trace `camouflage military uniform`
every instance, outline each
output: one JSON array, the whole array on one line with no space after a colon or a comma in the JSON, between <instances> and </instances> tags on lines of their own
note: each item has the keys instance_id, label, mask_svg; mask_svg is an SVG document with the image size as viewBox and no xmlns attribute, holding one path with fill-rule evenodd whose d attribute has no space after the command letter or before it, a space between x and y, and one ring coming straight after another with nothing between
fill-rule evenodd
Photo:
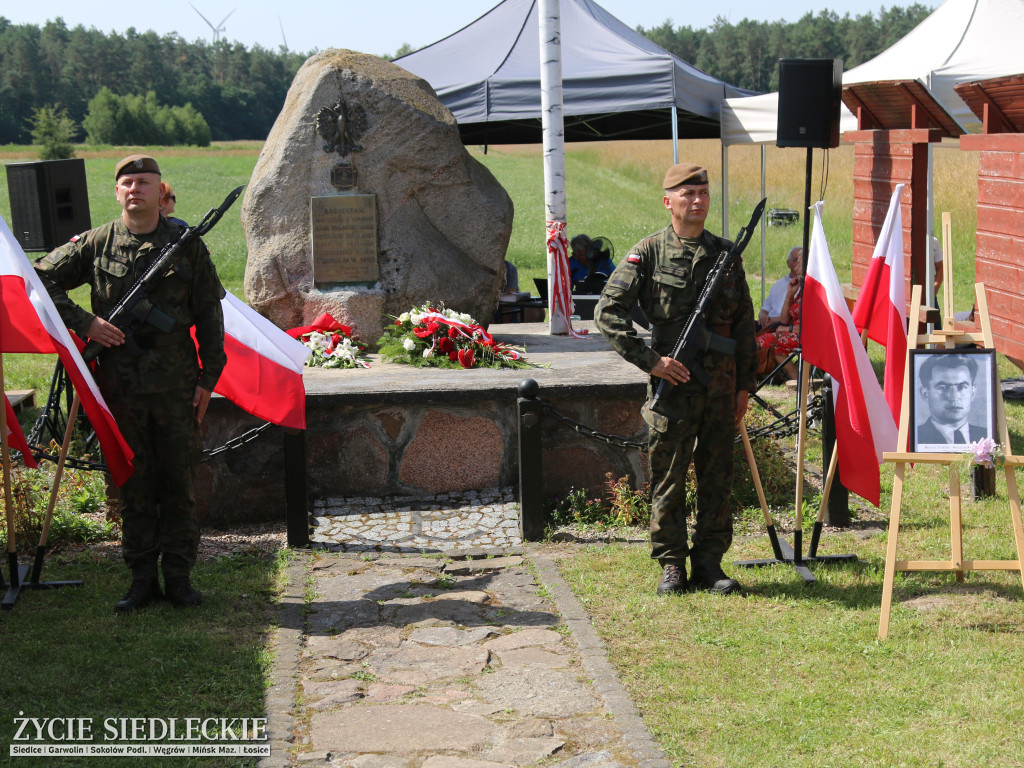
<instances>
[{"instance_id":1,"label":"camouflage military uniform","mask_svg":"<svg viewBox=\"0 0 1024 768\"><path fill-rule=\"evenodd\" d=\"M124 345L103 350L97 359L95 369L96 381L134 455L135 471L120 490L124 559L136 577L156 577L158 557L163 553L162 567L165 577L188 574L195 560L199 537L192 477L201 451L201 436L192 403L196 385L212 391L225 364L222 309L220 303L224 293L205 245L197 239L180 258L177 266L150 291L151 303L174 319L174 327L168 334L144 324L135 336L143 352L134 357ZM36 268L67 326L84 338L95 314L105 318L167 244L177 238L182 228L162 218L153 234L138 236L131 233L120 218L80 235L36 262ZM92 313L76 305L65 292L82 284L90 285ZM194 325L199 356L189 331Z\"/></svg>"},{"instance_id":2,"label":"camouflage military uniform","mask_svg":"<svg viewBox=\"0 0 1024 768\"><path fill-rule=\"evenodd\" d=\"M695 379L674 388L664 403L668 418L644 406L642 414L649 427L649 454L653 486L651 529L652 557L664 565L684 563L688 555L718 563L732 542L732 521L729 502L733 478L736 390L754 391L756 354L753 310L742 265L733 267L706 320L714 334L736 341L734 354L716 350L715 345L725 349L732 345L721 338L703 357L703 366L711 378L706 387ZM732 246L728 241L705 231L699 238L679 239L671 226L640 241L618 265L608 282L594 312L597 325L618 353L647 373L671 351L720 252ZM697 507L692 552L687 544L686 474L692 456L697 476ZM652 348L636 335L630 312L637 303L652 326ZM648 402L661 378L650 377Z\"/></svg>"}]
</instances>

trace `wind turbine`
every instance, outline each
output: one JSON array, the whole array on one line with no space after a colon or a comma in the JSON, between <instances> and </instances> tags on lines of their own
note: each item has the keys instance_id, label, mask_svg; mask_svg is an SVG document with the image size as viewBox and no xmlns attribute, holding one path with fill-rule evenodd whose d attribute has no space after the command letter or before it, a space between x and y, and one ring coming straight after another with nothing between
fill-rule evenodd
<instances>
[{"instance_id":1,"label":"wind turbine","mask_svg":"<svg viewBox=\"0 0 1024 768\"><path fill-rule=\"evenodd\" d=\"M217 26L213 24L190 2L189 4L196 12L210 27L213 33L213 42L216 43L220 38L220 33L226 30L224 24L229 17L234 13L237 8L234 9L225 16Z\"/></svg>"}]
</instances>

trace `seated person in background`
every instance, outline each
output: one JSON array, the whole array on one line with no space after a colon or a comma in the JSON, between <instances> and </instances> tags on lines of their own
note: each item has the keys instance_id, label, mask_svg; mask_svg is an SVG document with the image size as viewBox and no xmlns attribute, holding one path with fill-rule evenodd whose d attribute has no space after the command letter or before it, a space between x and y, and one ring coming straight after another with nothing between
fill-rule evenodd
<instances>
[{"instance_id":1,"label":"seated person in background","mask_svg":"<svg viewBox=\"0 0 1024 768\"><path fill-rule=\"evenodd\" d=\"M786 259L791 273L774 284L759 315L759 332L756 338L757 348L768 351L770 368L762 373L767 373L776 366L785 362L784 369L786 376L790 379L797 379L798 369L789 359L793 352L799 350L799 321L801 312L799 291L800 275L803 248L794 246ZM781 300L778 294L782 291Z\"/></svg>"},{"instance_id":2,"label":"seated person in background","mask_svg":"<svg viewBox=\"0 0 1024 768\"><path fill-rule=\"evenodd\" d=\"M605 238L601 237L593 239L583 233L574 237L571 242L571 248L572 254L569 260L570 270L570 279L574 293L599 293L607 279L615 269L615 264L611 257L611 243ZM604 277L599 284L594 286L594 290L580 290L579 285L595 275L600 275Z\"/></svg>"},{"instance_id":3,"label":"seated person in background","mask_svg":"<svg viewBox=\"0 0 1024 768\"><path fill-rule=\"evenodd\" d=\"M185 221L172 215L174 213L176 202L176 196L169 184L165 182L161 182L160 187L160 200L159 205L161 214L170 221L184 227L188 226Z\"/></svg>"},{"instance_id":4,"label":"seated person in background","mask_svg":"<svg viewBox=\"0 0 1024 768\"><path fill-rule=\"evenodd\" d=\"M569 260L570 274L570 283L573 285L585 279L589 272L589 254L592 241L590 237L584 234L578 234L571 239L570 246L570 256Z\"/></svg>"},{"instance_id":5,"label":"seated person in background","mask_svg":"<svg viewBox=\"0 0 1024 768\"><path fill-rule=\"evenodd\" d=\"M799 280L802 264L802 247L796 246L791 248L787 257L788 274L775 282L769 292L759 314L758 323L759 327L758 332L769 330L771 326L779 323L784 301L791 282Z\"/></svg>"},{"instance_id":6,"label":"seated person in background","mask_svg":"<svg viewBox=\"0 0 1024 768\"><path fill-rule=\"evenodd\" d=\"M519 292L518 273L517 269L507 258L504 262L504 272L505 276L502 291L503 294L510 293L515 293Z\"/></svg>"}]
</instances>

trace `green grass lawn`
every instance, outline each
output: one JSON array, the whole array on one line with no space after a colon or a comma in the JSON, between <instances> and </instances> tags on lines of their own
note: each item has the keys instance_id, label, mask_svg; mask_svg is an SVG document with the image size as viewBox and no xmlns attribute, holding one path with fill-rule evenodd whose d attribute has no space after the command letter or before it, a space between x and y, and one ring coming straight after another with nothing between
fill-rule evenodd
<instances>
[{"instance_id":1,"label":"green grass lawn","mask_svg":"<svg viewBox=\"0 0 1024 768\"><path fill-rule=\"evenodd\" d=\"M0 615L0 657L6 670L0 688L0 765L97 766L107 762L103 757L19 758L9 756L17 717L80 717L93 719L93 743L102 743L105 718L251 718L264 716L264 694L272 658L266 646L267 633L277 624L276 599L285 561L284 552L274 560L241 555L196 564L192 582L205 595L202 607L180 611L165 601L129 615L116 615L112 607L128 587L128 572L119 560L103 560L84 554L52 557L44 566L43 581L81 579L84 585L52 590L22 591L14 608ZM166 758L154 762L162 766L253 766L256 761L242 758ZM145 764L128 759L125 764Z\"/></svg>"}]
</instances>

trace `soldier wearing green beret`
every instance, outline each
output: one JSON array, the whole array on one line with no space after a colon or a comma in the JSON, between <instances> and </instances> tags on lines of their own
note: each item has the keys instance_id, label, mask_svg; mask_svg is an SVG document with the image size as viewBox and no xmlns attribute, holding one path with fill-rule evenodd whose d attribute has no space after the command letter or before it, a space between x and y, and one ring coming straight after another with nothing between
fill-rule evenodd
<instances>
[{"instance_id":1,"label":"soldier wearing green beret","mask_svg":"<svg viewBox=\"0 0 1024 768\"><path fill-rule=\"evenodd\" d=\"M178 238L183 228L160 214L161 175L155 158L133 154L115 165L115 195L123 210L120 218L79 235L36 262L35 267L67 326L81 337L94 340L105 348L96 360L94 377L125 439L134 452L134 472L120 490L123 557L132 574L131 586L115 608L121 613L143 607L161 595L157 570L163 573L166 596L178 606L199 606L202 595L191 586L190 574L196 558L200 534L196 518L193 475L202 451L200 425L225 362L223 318L220 302L224 292L206 246L197 238L148 296L153 304L175 321L169 333L145 324L134 337L142 354L129 353L122 330L103 320L166 246ZM91 288L91 311L75 305L66 292L83 284ZM194 326L198 351L190 334Z\"/></svg>"},{"instance_id":2,"label":"soldier wearing green beret","mask_svg":"<svg viewBox=\"0 0 1024 768\"><path fill-rule=\"evenodd\" d=\"M671 213L671 225L637 243L619 264L606 285L595 311L596 324L620 356L650 374L648 401L641 412L649 428L649 454L652 482L651 555L664 568L657 590L659 594L682 592L691 588L726 594L739 590L739 584L724 573L720 563L732 540L732 517L729 503L733 479L733 448L737 423L745 415L749 393L755 389L756 356L754 312L741 263L733 267L706 320L713 332L712 343L701 362L711 379L706 386L690 376L690 371L670 354L720 253L731 248L731 242L704 230L710 199L707 170L690 162L673 165L665 175L663 204ZM696 510L691 545L687 541L686 475L692 457L696 473ZM660 378L675 385L662 407L669 415L653 412L648 403ZM653 327L650 347L637 334L630 315L637 304ZM686 560L692 569L687 577Z\"/></svg>"}]
</instances>

